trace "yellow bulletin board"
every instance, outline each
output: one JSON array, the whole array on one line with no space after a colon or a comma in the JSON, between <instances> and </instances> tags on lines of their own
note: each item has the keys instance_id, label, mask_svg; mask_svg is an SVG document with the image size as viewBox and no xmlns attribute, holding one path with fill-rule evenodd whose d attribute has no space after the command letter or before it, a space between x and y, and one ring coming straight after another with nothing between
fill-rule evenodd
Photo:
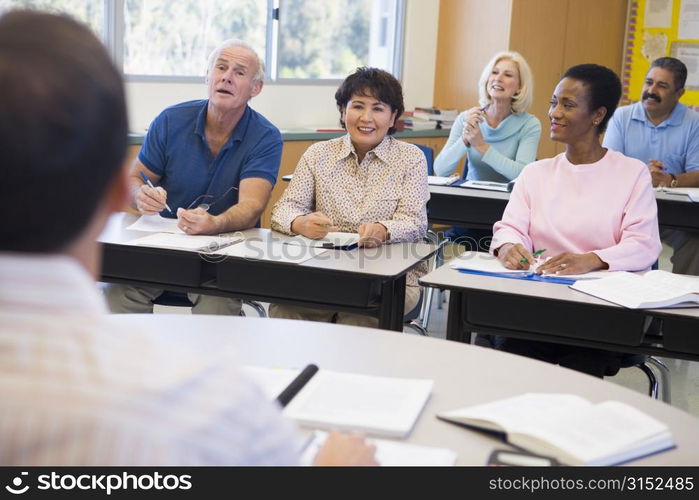
<instances>
[{"instance_id":1,"label":"yellow bulletin board","mask_svg":"<svg viewBox=\"0 0 699 500\"><path fill-rule=\"evenodd\" d=\"M699 109L699 0L630 0L627 19L626 44L624 50L624 62L622 76L623 91L622 104L639 101L644 79L652 61L659 57L668 56L676 57L684 62L688 70L688 78L685 86L686 91L680 101L691 108Z\"/></svg>"}]
</instances>

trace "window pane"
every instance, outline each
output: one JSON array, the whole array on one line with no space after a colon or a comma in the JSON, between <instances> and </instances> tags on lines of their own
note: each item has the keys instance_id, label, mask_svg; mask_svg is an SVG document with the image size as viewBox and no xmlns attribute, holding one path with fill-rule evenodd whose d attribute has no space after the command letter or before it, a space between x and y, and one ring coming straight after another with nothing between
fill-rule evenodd
<instances>
[{"instance_id":1,"label":"window pane","mask_svg":"<svg viewBox=\"0 0 699 500\"><path fill-rule=\"evenodd\" d=\"M0 0L0 13L13 8L30 8L66 14L88 25L99 38L103 40L104 28L104 4L103 0Z\"/></svg>"},{"instance_id":2,"label":"window pane","mask_svg":"<svg viewBox=\"0 0 699 500\"><path fill-rule=\"evenodd\" d=\"M309 78L342 79L358 66L369 65L392 71L396 28L397 0L280 0L278 78Z\"/></svg>"},{"instance_id":3,"label":"window pane","mask_svg":"<svg viewBox=\"0 0 699 500\"><path fill-rule=\"evenodd\" d=\"M267 1L260 0L126 0L124 4L124 73L142 75L203 76L206 72L206 63L209 53L226 38L238 38L249 42L264 60L267 13Z\"/></svg>"}]
</instances>

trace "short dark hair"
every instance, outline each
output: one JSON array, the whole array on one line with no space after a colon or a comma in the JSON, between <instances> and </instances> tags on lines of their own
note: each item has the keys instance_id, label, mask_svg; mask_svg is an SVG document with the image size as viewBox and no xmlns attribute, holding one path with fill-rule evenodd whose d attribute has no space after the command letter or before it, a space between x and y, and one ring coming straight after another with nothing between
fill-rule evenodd
<instances>
[{"instance_id":1,"label":"short dark hair","mask_svg":"<svg viewBox=\"0 0 699 500\"><path fill-rule=\"evenodd\" d=\"M110 182L120 171L126 153L128 125L122 79L99 40L83 25L67 17L35 11L17 10L0 16L0 90L0 204L11 209L11 215L0 222L0 250L24 252L61 252L85 230Z\"/></svg>"},{"instance_id":2,"label":"short dark hair","mask_svg":"<svg viewBox=\"0 0 699 500\"><path fill-rule=\"evenodd\" d=\"M396 122L405 110L401 83L393 75L379 68L365 67L360 67L343 81L335 94L336 103L341 113L340 122L344 128L345 124L342 118L342 112L346 107L352 96L356 94L374 97L390 106L392 111L396 113ZM388 134L392 134L396 131L395 124L388 129Z\"/></svg>"},{"instance_id":3,"label":"short dark hair","mask_svg":"<svg viewBox=\"0 0 699 500\"><path fill-rule=\"evenodd\" d=\"M674 82L676 89L684 88L687 76L687 69L685 64L681 60L671 57L662 57L652 61L650 68L659 67L671 72L673 74Z\"/></svg>"},{"instance_id":4,"label":"short dark hair","mask_svg":"<svg viewBox=\"0 0 699 500\"><path fill-rule=\"evenodd\" d=\"M608 123L617 107L621 97L622 89L620 80L616 73L607 67L595 64L582 64L571 67L567 70L562 78L570 78L583 82L589 90L589 106L591 111L602 107L606 108L606 114L597 127L597 133L600 134L604 132Z\"/></svg>"}]
</instances>

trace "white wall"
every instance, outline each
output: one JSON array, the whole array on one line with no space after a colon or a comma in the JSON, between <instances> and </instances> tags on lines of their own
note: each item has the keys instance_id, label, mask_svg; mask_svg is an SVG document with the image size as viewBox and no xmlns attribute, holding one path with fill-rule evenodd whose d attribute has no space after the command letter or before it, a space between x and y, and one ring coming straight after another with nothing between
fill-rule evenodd
<instances>
[{"instance_id":1,"label":"white wall","mask_svg":"<svg viewBox=\"0 0 699 500\"><path fill-rule=\"evenodd\" d=\"M406 0L406 23L402 82L407 109L417 106L431 105L433 98L439 8L439 0ZM251 101L251 105L281 129L335 127L339 126L334 100L336 85L295 85L267 84L260 95ZM126 88L131 130L144 130L157 114L169 105L188 100L206 98L206 90L203 83L162 83L126 82Z\"/></svg>"}]
</instances>

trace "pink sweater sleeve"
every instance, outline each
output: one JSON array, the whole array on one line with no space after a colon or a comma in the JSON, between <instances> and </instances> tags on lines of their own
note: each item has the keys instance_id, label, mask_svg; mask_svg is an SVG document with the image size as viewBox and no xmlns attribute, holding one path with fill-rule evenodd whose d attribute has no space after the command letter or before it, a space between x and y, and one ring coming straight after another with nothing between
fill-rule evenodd
<instances>
[{"instance_id":1,"label":"pink sweater sleeve","mask_svg":"<svg viewBox=\"0 0 699 500\"><path fill-rule=\"evenodd\" d=\"M649 269L658 258L662 247L660 243L657 215L657 205L651 183L651 178L645 170L639 172L635 184L626 204L622 218L621 231L621 239L617 244L594 251L601 259L608 264L611 271L637 271Z\"/></svg>"},{"instance_id":2,"label":"pink sweater sleeve","mask_svg":"<svg viewBox=\"0 0 699 500\"><path fill-rule=\"evenodd\" d=\"M493 229L493 237L490 248L490 253L493 253L503 245L507 243L520 243L531 252L533 250L532 241L529 235L529 228L531 215L530 192L528 191L526 169L523 172L519 177L511 194L510 199L503 214L502 219L494 224Z\"/></svg>"}]
</instances>

